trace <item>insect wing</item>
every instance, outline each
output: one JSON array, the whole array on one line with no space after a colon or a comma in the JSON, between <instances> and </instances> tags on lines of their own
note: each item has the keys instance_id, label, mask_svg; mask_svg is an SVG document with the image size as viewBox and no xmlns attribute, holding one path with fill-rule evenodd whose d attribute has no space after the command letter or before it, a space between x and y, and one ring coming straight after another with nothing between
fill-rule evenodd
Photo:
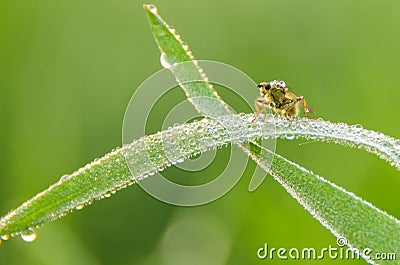
<instances>
[{"instance_id":1,"label":"insect wing","mask_svg":"<svg viewBox=\"0 0 400 265\"><path fill-rule=\"evenodd\" d=\"M315 114L316 112L308 105L307 104L305 110L307 113L311 113Z\"/></svg>"}]
</instances>

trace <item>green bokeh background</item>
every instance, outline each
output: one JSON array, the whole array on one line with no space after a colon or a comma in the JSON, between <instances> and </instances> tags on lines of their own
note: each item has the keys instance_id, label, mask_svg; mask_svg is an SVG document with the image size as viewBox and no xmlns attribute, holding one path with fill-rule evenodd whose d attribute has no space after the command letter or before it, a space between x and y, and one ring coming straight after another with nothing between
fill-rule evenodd
<instances>
[{"instance_id":1,"label":"green bokeh background","mask_svg":"<svg viewBox=\"0 0 400 265\"><path fill-rule=\"evenodd\" d=\"M141 2L122 0L113 1L93 0L48 1L0 0L0 147L0 212L1 216L58 180L61 175L71 172L120 145L123 115L129 99L140 83L160 68L159 53L153 40ZM396 1L291 1L287 0L211 1L180 1L154 1L163 17L179 31L197 58L225 62L243 70L257 82L274 79L284 79L295 93L304 95L320 117L331 121L357 124L399 138L399 121L400 3ZM222 198L208 205L186 208L167 205L149 196L137 186L126 189L109 199L101 201L88 208L42 227L36 243L28 244L19 239L10 240L0 245L0 264L167 264L328 264L366 264L362 261L319 260L312 261L259 260L255 252L267 242L271 247L299 248L336 246L336 239L312 217L271 178L267 178L261 187L252 193L246 190L255 164L251 164L237 186ZM353 192L396 217L400 217L399 173L386 163L367 153L330 144L314 143L299 145L300 141L277 141L277 152ZM221 151L214 165L204 175L218 174L224 166L225 151ZM157 125L171 106L166 100L152 115ZM173 169L166 174L180 179L192 177L187 173ZM184 98L184 94L177 89L174 98ZM256 88L249 88L249 92L257 96ZM221 91L222 96L229 97L229 93Z\"/></svg>"}]
</instances>

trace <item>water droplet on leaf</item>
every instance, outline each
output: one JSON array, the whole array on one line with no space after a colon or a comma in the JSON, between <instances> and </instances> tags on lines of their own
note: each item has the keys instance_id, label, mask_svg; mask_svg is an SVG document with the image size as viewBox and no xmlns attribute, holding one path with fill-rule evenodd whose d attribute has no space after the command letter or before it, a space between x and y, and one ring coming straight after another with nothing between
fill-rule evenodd
<instances>
[{"instance_id":1,"label":"water droplet on leaf","mask_svg":"<svg viewBox=\"0 0 400 265\"><path fill-rule=\"evenodd\" d=\"M284 137L288 140L292 140L295 139L295 135L286 135L286 137Z\"/></svg>"},{"instance_id":2,"label":"water droplet on leaf","mask_svg":"<svg viewBox=\"0 0 400 265\"><path fill-rule=\"evenodd\" d=\"M174 55L165 53L163 53L165 52L161 53L160 60L161 65L166 69L170 69L172 65L176 63L176 59Z\"/></svg>"},{"instance_id":3,"label":"water droplet on leaf","mask_svg":"<svg viewBox=\"0 0 400 265\"><path fill-rule=\"evenodd\" d=\"M148 10L154 14L157 14L158 11L156 6L151 4L146 4L148 5L144 5Z\"/></svg>"},{"instance_id":4,"label":"water droplet on leaf","mask_svg":"<svg viewBox=\"0 0 400 265\"><path fill-rule=\"evenodd\" d=\"M396 150L400 150L400 140L396 140L393 144L393 145Z\"/></svg>"},{"instance_id":5,"label":"water droplet on leaf","mask_svg":"<svg viewBox=\"0 0 400 265\"><path fill-rule=\"evenodd\" d=\"M160 60L161 65L165 68L168 69L171 67L171 66L168 61L167 54L165 53L161 53Z\"/></svg>"},{"instance_id":6,"label":"water droplet on leaf","mask_svg":"<svg viewBox=\"0 0 400 265\"><path fill-rule=\"evenodd\" d=\"M60 181L64 181L63 182L68 180L70 177L70 175L63 175L60 179Z\"/></svg>"},{"instance_id":7,"label":"water droplet on leaf","mask_svg":"<svg viewBox=\"0 0 400 265\"><path fill-rule=\"evenodd\" d=\"M34 242L37 238L37 234L31 229L29 229L29 230L23 233L21 233L21 238L26 242Z\"/></svg>"},{"instance_id":8,"label":"water droplet on leaf","mask_svg":"<svg viewBox=\"0 0 400 265\"><path fill-rule=\"evenodd\" d=\"M1 235L0 238L5 241L9 240L10 238L10 236L6 234L7 235Z\"/></svg>"}]
</instances>

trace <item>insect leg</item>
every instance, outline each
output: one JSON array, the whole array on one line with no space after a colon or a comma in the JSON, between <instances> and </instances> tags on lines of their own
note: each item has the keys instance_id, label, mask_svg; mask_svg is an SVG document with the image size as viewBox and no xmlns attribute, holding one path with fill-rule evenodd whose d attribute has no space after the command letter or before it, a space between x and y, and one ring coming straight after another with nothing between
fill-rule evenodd
<instances>
[{"instance_id":1,"label":"insect leg","mask_svg":"<svg viewBox=\"0 0 400 265\"><path fill-rule=\"evenodd\" d=\"M305 99L303 99L303 103L304 113L306 113L306 112L309 113L315 113L315 111L307 104ZM305 114L305 118L306 117L308 116Z\"/></svg>"},{"instance_id":2,"label":"insect leg","mask_svg":"<svg viewBox=\"0 0 400 265\"><path fill-rule=\"evenodd\" d=\"M307 112L308 109L306 101L303 96L300 96L296 98L293 100L297 102L295 103L302 102L303 106L303 109L304 117L308 117L307 114L308 110Z\"/></svg>"},{"instance_id":3,"label":"insect leg","mask_svg":"<svg viewBox=\"0 0 400 265\"><path fill-rule=\"evenodd\" d=\"M266 116L266 103L265 99L261 98L259 98L255 100L255 104L256 112L254 117L252 121L253 123L256 120L259 115L261 111L264 112L264 117L265 115L264 120ZM262 109L260 112L259 105L261 105Z\"/></svg>"},{"instance_id":4,"label":"insect leg","mask_svg":"<svg viewBox=\"0 0 400 265\"><path fill-rule=\"evenodd\" d=\"M295 99L298 100L299 103L301 101L303 105L303 109L304 117L308 118L308 117L307 113L310 112L310 109L312 113L314 111L310 108L308 106L304 97L302 96L299 97Z\"/></svg>"},{"instance_id":5,"label":"insect leg","mask_svg":"<svg viewBox=\"0 0 400 265\"><path fill-rule=\"evenodd\" d=\"M252 121L253 122L256 120L259 115L260 110L259 110L257 98L254 103L256 111L254 114L254 117Z\"/></svg>"}]
</instances>

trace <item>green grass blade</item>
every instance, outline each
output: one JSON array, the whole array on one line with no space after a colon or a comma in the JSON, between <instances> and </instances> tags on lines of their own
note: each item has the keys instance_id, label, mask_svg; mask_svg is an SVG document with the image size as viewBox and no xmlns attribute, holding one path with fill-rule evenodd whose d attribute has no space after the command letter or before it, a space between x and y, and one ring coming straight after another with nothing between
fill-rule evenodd
<instances>
[{"instance_id":1,"label":"green grass blade","mask_svg":"<svg viewBox=\"0 0 400 265\"><path fill-rule=\"evenodd\" d=\"M382 159L400 171L400 139L396 139L379 132L365 129L360 125L352 125L352 126L342 123L333 123L328 121L305 119L294 119L290 121L281 116L274 116L275 130L276 138L289 139L301 138L311 141L329 142L342 145L348 147L361 149L371 153Z\"/></svg>"},{"instance_id":2,"label":"green grass blade","mask_svg":"<svg viewBox=\"0 0 400 265\"><path fill-rule=\"evenodd\" d=\"M235 140L241 141L246 138L246 134L239 131L239 127L228 130L222 124L228 125L232 123L229 116L224 120L204 119L198 122L177 126L153 135L145 136L132 142L132 143L116 149L103 157L92 162L70 175L65 175L56 183L23 204L0 219L0 235L3 240L7 240L10 236L14 236L32 233L32 230L45 223L62 217L74 211L83 209L86 205L90 205L96 200L110 197L119 190L124 188L155 173L163 170L173 164L180 163L192 156ZM235 124L236 117L232 124Z\"/></svg>"},{"instance_id":3,"label":"green grass blade","mask_svg":"<svg viewBox=\"0 0 400 265\"><path fill-rule=\"evenodd\" d=\"M49 221L60 218L73 211L82 209L86 205L90 205L93 201L109 197L117 191L126 187L154 173L199 153L232 142L242 144L253 138L269 138L274 137L269 125L250 122L252 114L240 114L223 116L216 119L204 119L198 122L177 126L165 131L152 135L143 137L130 144L116 150L89 164L70 175L63 176L60 181L11 212L0 220L0 233L3 239L12 236L29 233L31 229ZM265 149L254 154L247 150L248 154L262 167L268 172L319 221L337 236L343 236L349 240L349 246L359 250L369 247L373 251L367 254L372 256L374 253L386 251L400 251L397 239L400 238L400 222L393 217L385 213L354 195L299 166ZM271 167L264 163L272 157L276 160ZM131 172L129 172L125 159L130 164ZM263 149L262 145L257 148Z\"/></svg>"},{"instance_id":4,"label":"green grass blade","mask_svg":"<svg viewBox=\"0 0 400 265\"><path fill-rule=\"evenodd\" d=\"M183 42L181 36L159 16L156 6L149 4L143 6L147 13L154 38L161 53L160 60L162 66L172 72L181 88L183 89L188 99L199 113L211 117L217 117L235 112L222 100L213 86L209 81L203 70L199 65L198 61L194 57L187 44ZM251 181L249 188L254 191L262 182L266 176L265 172L257 166L254 176ZM239 147L244 150L249 149L248 145L240 144Z\"/></svg>"},{"instance_id":5,"label":"green grass blade","mask_svg":"<svg viewBox=\"0 0 400 265\"><path fill-rule=\"evenodd\" d=\"M269 173L315 218L326 227L337 237L345 236L348 240L347 245L360 251L365 247L373 247L372 254L381 251L395 251L398 255L400 250L399 235L399 221L354 195L314 174L298 165L276 154L271 166L266 165L265 161L270 160L272 155L268 150L257 154L252 152L247 145L240 144L243 150L256 161L259 166L263 168ZM206 86L212 91L213 96L219 100L220 105L218 109L223 109L226 105L208 83L206 75L197 67L183 67L175 68L170 66L191 60L194 66L198 65L187 45L183 43L181 38L159 15L155 6L151 5L145 5L153 31L154 37L161 52L161 62L163 66L174 74L178 82L185 92L188 98L199 112L214 117L218 117L220 113L208 113L213 107L200 105L192 99L203 96L209 96L210 92ZM341 124L337 125L330 123L328 128L324 128L325 121L305 121L294 124L279 118L276 137L281 137L292 139L297 136L312 140L333 142L352 147L358 147L378 155L399 170L399 141L379 133L371 134L366 130ZM188 77L187 81L194 76L197 81L200 74L203 78L202 89L192 89L181 79L185 73ZM365 255L361 254L368 262L375 263ZM169 61L169 57L174 59Z\"/></svg>"},{"instance_id":6,"label":"green grass blade","mask_svg":"<svg viewBox=\"0 0 400 265\"><path fill-rule=\"evenodd\" d=\"M157 8L153 5L144 5L145 10L147 11L150 24L154 38L161 52L160 61L163 67L171 71L191 102L199 113L209 116L216 117L233 113L229 108L220 98L216 91L208 80L203 71L200 67L198 62L193 56L187 44L183 42L180 36L176 32L176 30L169 26L157 13ZM216 99L219 104L215 104L211 110L209 106L210 101L206 100L206 103L203 99Z\"/></svg>"},{"instance_id":7,"label":"green grass blade","mask_svg":"<svg viewBox=\"0 0 400 265\"><path fill-rule=\"evenodd\" d=\"M210 119L174 127L168 130L152 135L143 137L96 160L70 175L65 175L58 182L0 219L0 239L5 240L12 236L21 235L27 240L34 238L33 230L46 222L60 218L73 211L82 209L94 201L109 197L117 191L169 166L204 151L234 141L263 168L273 176L292 196L337 237L343 236L348 239L348 246L361 250L366 247L372 249L370 255L380 252L395 252L398 256L400 252L400 225L398 220L352 194L294 163L259 146L256 141L252 141L253 148L249 149L246 141L256 138L282 137L291 139L295 136L321 141L331 141L348 146L359 147L378 155L399 169L399 140L392 138L354 126L349 126L321 121L297 120L289 122L276 116L274 120L277 125L276 133L272 131L270 126L261 122L250 123L251 115L237 115L219 116L231 112L212 87L194 59L187 47L175 33L156 13L154 7L146 6L155 37L162 52L161 61L165 67L170 69L198 110L203 114L219 118L218 120ZM192 66L183 68L175 67L178 62L192 61ZM185 83L193 79L202 78L203 81ZM198 100L198 98L211 98L215 101ZM270 167L268 162L273 156L274 162ZM381 264L391 264L387 261L381 261ZM209 106L216 101L220 103ZM364 256L371 263L375 263Z\"/></svg>"},{"instance_id":8,"label":"green grass blade","mask_svg":"<svg viewBox=\"0 0 400 265\"><path fill-rule=\"evenodd\" d=\"M249 153L257 163L268 172L316 219L325 227L331 231L338 239L342 239L353 252L358 253L366 260L374 265L375 261L371 259L378 253L394 253L398 256L400 253L400 221L394 217L379 209L368 202L306 169L276 154L273 154L265 150L257 156ZM263 161L268 160L270 156L274 156L274 162L271 166L265 165ZM394 261L383 261L378 264L395 264Z\"/></svg>"}]
</instances>

